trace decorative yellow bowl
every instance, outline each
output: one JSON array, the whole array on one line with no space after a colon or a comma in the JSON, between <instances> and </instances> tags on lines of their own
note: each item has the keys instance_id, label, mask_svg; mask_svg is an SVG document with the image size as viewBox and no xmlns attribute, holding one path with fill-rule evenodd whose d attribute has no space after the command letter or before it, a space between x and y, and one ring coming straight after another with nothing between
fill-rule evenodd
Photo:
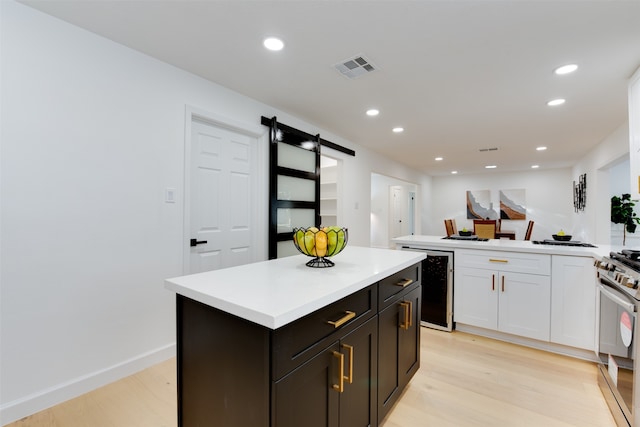
<instances>
[{"instance_id":1,"label":"decorative yellow bowl","mask_svg":"<svg viewBox=\"0 0 640 427\"><path fill-rule=\"evenodd\" d=\"M348 229L334 226L320 228L314 227L293 229L293 241L296 248L303 254L314 258L310 261L306 263L306 266L319 268L335 266L335 264L327 258L336 255L346 247L348 239Z\"/></svg>"}]
</instances>

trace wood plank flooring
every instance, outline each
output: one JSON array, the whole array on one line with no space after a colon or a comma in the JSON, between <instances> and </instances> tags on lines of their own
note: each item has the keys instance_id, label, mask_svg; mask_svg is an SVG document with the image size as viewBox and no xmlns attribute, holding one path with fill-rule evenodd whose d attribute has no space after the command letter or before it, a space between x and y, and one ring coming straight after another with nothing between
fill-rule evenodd
<instances>
[{"instance_id":1,"label":"wood plank flooring","mask_svg":"<svg viewBox=\"0 0 640 427\"><path fill-rule=\"evenodd\" d=\"M500 426L536 427L573 426L615 427L615 423L597 385L596 366L592 363L459 332L448 333L422 328L421 367L381 427L475 427ZM11 424L10 427L73 427L77 426L108 427L176 427L176 364L174 358L141 372Z\"/></svg>"}]
</instances>

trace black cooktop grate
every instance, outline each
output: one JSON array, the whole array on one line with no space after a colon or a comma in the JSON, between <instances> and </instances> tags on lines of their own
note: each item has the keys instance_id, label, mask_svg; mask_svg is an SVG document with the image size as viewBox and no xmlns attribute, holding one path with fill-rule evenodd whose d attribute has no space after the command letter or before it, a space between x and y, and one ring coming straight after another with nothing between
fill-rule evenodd
<instances>
[{"instance_id":1,"label":"black cooktop grate","mask_svg":"<svg viewBox=\"0 0 640 427\"><path fill-rule=\"evenodd\" d=\"M587 243L585 243L577 241L565 241L547 240L543 240L541 241L532 241L533 244L549 245L560 246L586 247L597 247L597 246Z\"/></svg>"},{"instance_id":2,"label":"black cooktop grate","mask_svg":"<svg viewBox=\"0 0 640 427\"><path fill-rule=\"evenodd\" d=\"M620 253L612 252L610 254L610 258L619 262L631 268L636 272L640 272L640 261L637 259L640 255L640 251L634 251L624 250Z\"/></svg>"}]
</instances>

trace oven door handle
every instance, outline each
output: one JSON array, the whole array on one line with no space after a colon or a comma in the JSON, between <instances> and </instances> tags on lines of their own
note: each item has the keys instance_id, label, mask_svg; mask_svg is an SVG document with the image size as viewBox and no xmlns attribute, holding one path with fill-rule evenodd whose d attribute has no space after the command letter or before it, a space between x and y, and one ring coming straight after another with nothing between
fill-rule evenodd
<instances>
[{"instance_id":1,"label":"oven door handle","mask_svg":"<svg viewBox=\"0 0 640 427\"><path fill-rule=\"evenodd\" d=\"M636 308L635 304L629 302L620 297L613 292L609 290L609 286L604 285L602 284L598 284L599 289L600 287L600 292L617 304L623 307L628 311L634 313L636 312Z\"/></svg>"}]
</instances>

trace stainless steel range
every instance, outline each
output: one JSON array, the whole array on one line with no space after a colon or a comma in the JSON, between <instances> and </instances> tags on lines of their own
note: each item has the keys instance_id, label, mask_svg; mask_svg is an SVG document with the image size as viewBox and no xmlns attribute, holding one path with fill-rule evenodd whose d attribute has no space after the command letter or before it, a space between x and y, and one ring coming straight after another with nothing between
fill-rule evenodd
<instances>
[{"instance_id":1,"label":"stainless steel range","mask_svg":"<svg viewBox=\"0 0 640 427\"><path fill-rule=\"evenodd\" d=\"M640 376L635 374L635 364L637 349L635 334L639 329L638 307L640 303L640 294L638 287L640 280L640 251L624 250L620 252L611 252L610 256L596 262L599 292L599 303L598 344L597 352L600 359L598 382L618 426L640 427L640 388L638 384Z\"/></svg>"}]
</instances>

